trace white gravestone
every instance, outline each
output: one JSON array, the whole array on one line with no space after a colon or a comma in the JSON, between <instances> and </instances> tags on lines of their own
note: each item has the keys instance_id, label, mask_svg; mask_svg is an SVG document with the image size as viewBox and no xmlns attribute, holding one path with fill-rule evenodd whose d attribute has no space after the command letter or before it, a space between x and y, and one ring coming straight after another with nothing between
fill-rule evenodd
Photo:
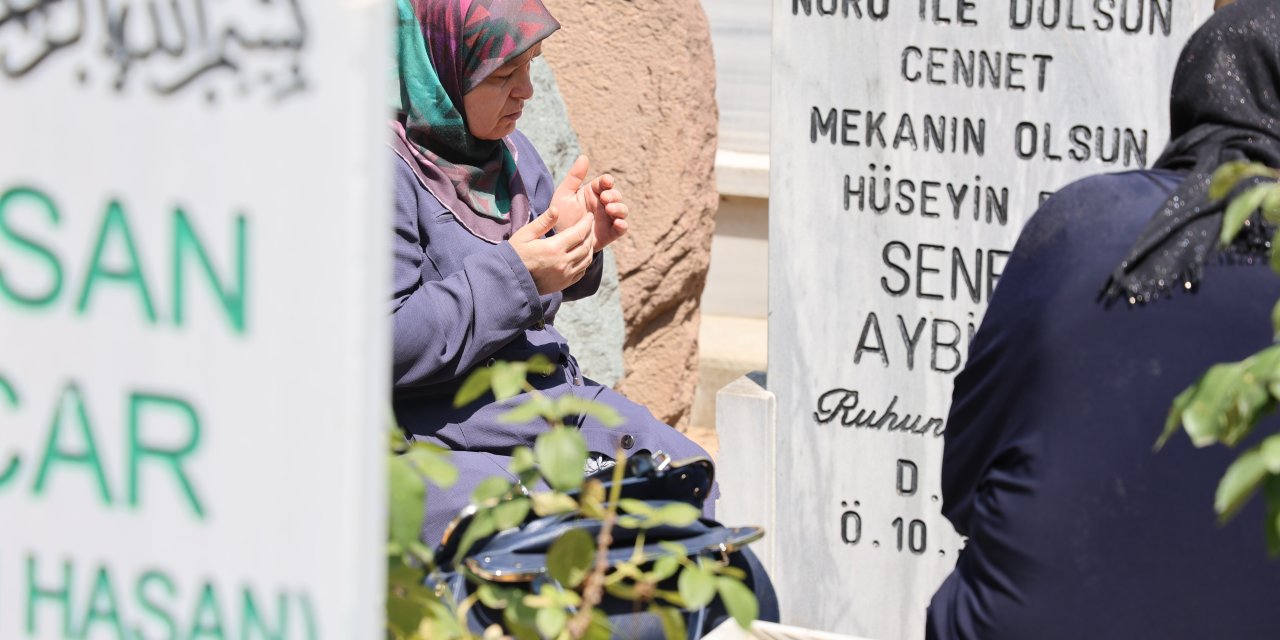
<instances>
[{"instance_id":1,"label":"white gravestone","mask_svg":"<svg viewBox=\"0 0 1280 640\"><path fill-rule=\"evenodd\" d=\"M389 362L390 189L386 123L390 8L383 2L213 2L209 0L0 0L0 328L0 638L238 638L311 639L373 638L382 634L385 457Z\"/></svg>"},{"instance_id":2,"label":"white gravestone","mask_svg":"<svg viewBox=\"0 0 1280 640\"><path fill-rule=\"evenodd\" d=\"M1167 138L1167 92L1180 46L1211 9L1211 1L1175 0L774 0L773 25L769 390L777 397L776 550L774 569L786 623L882 639L922 637L926 605L964 544L940 513L940 461L952 383L1020 228L1044 197L1067 183L1090 174L1141 168L1156 160Z\"/></svg>"}]
</instances>

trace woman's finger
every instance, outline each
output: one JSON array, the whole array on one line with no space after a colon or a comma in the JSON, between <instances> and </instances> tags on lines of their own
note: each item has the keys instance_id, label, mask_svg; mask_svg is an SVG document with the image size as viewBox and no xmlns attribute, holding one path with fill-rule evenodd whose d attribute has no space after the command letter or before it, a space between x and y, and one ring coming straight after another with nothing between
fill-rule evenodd
<instances>
[{"instance_id":1,"label":"woman's finger","mask_svg":"<svg viewBox=\"0 0 1280 640\"><path fill-rule=\"evenodd\" d=\"M558 251L566 252L576 247L586 241L587 237L591 235L593 231L594 218L590 215L584 215L571 226L556 233L551 240L555 242Z\"/></svg>"},{"instance_id":2,"label":"woman's finger","mask_svg":"<svg viewBox=\"0 0 1280 640\"><path fill-rule=\"evenodd\" d=\"M529 223L522 227L514 233L510 239L511 243L526 242L532 241L544 236L554 228L559 216L558 210L554 207L552 207Z\"/></svg>"},{"instance_id":3,"label":"woman's finger","mask_svg":"<svg viewBox=\"0 0 1280 640\"><path fill-rule=\"evenodd\" d=\"M589 167L589 161L586 155L580 155L571 167L567 175L554 192L553 198L557 198L576 193L585 182Z\"/></svg>"},{"instance_id":4,"label":"woman's finger","mask_svg":"<svg viewBox=\"0 0 1280 640\"><path fill-rule=\"evenodd\" d=\"M616 219L625 219L629 213L629 209L625 204L619 203L613 203L606 205L605 210L607 214Z\"/></svg>"},{"instance_id":5,"label":"woman's finger","mask_svg":"<svg viewBox=\"0 0 1280 640\"><path fill-rule=\"evenodd\" d=\"M597 249L593 237L593 242L588 246L582 247L583 251L582 255L576 257L574 264L575 268L580 269L584 272L590 267Z\"/></svg>"}]
</instances>

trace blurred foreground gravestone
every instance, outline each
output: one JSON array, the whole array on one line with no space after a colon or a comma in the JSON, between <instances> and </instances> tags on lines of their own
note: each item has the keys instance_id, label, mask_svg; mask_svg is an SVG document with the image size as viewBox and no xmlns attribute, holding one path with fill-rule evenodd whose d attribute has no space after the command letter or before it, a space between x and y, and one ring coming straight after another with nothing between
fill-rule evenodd
<instances>
[{"instance_id":1,"label":"blurred foreground gravestone","mask_svg":"<svg viewBox=\"0 0 1280 640\"><path fill-rule=\"evenodd\" d=\"M0 2L0 93L4 94L0 162L0 638L373 638L382 634L389 331L387 312L390 212L386 118L389 9L387 3L220 3L180 0L173 2Z\"/></svg>"},{"instance_id":2,"label":"blurred foreground gravestone","mask_svg":"<svg viewBox=\"0 0 1280 640\"><path fill-rule=\"evenodd\" d=\"M926 605L964 545L941 513L940 464L953 376L963 367L968 346L1022 225L1050 193L1087 174L1143 168L1157 158L1167 138L1168 89L1180 46L1211 9L1211 3L1180 0L1017 0L989 3L964 0L774 0L771 152L769 368L766 385L743 378L718 395L723 520L766 524L773 538L766 549L786 623L879 639L922 638Z\"/></svg>"}]
</instances>

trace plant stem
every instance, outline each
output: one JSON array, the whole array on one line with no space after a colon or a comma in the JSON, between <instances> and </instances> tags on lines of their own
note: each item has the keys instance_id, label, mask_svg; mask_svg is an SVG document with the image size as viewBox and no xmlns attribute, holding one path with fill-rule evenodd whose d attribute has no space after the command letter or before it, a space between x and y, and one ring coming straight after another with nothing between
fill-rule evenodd
<instances>
[{"instance_id":1,"label":"plant stem","mask_svg":"<svg viewBox=\"0 0 1280 640\"><path fill-rule=\"evenodd\" d=\"M467 621L467 617L471 608L475 605L478 600L478 593L473 593L464 600L456 612L456 618L459 625L464 630L468 628Z\"/></svg>"},{"instance_id":2,"label":"plant stem","mask_svg":"<svg viewBox=\"0 0 1280 640\"><path fill-rule=\"evenodd\" d=\"M612 530L616 521L625 467L625 450L619 448L616 454L608 505L597 542L595 566L585 583L581 606L566 627L574 639L581 639L590 627L592 610L599 604L603 597L605 577L608 567L608 552L612 542Z\"/></svg>"}]
</instances>

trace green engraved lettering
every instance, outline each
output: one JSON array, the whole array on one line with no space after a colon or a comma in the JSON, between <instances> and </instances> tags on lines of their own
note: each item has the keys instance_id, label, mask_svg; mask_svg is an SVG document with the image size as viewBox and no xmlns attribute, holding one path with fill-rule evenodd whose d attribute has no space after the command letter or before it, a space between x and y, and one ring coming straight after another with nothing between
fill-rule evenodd
<instances>
[{"instance_id":1,"label":"green engraved lettering","mask_svg":"<svg viewBox=\"0 0 1280 640\"><path fill-rule=\"evenodd\" d=\"M277 623L274 630L269 629L266 622L260 616L258 606L250 589L246 587L243 591L243 599L241 640L286 640L288 636L288 621L289 599L287 594L282 592L277 597Z\"/></svg>"},{"instance_id":2,"label":"green engraved lettering","mask_svg":"<svg viewBox=\"0 0 1280 640\"><path fill-rule=\"evenodd\" d=\"M129 435L129 504L136 509L140 503L140 470L144 461L150 460L164 467L176 478L190 507L199 519L204 519L205 511L190 479L183 466L184 460L198 449L201 435L200 419L191 405L180 399L155 395L135 393L130 395L128 423ZM180 419L185 429L185 436L180 446L169 448L158 447L146 444L142 432L144 414L155 411L164 411Z\"/></svg>"},{"instance_id":3,"label":"green engraved lettering","mask_svg":"<svg viewBox=\"0 0 1280 640\"><path fill-rule=\"evenodd\" d=\"M59 585L50 587L37 584L37 562L35 556L27 556L27 591L26 630L29 637L47 637L60 635L67 638L73 638L71 601L72 569L70 562L63 561L61 581ZM38 633L36 610L38 605L43 602L60 607L61 633Z\"/></svg>"},{"instance_id":4,"label":"green engraved lettering","mask_svg":"<svg viewBox=\"0 0 1280 640\"><path fill-rule=\"evenodd\" d=\"M107 625L108 630L114 630L116 638L123 639L128 637L120 619L116 597L110 576L106 567L99 567L83 623L80 632L79 637L85 638L98 637L93 633L96 627L103 624Z\"/></svg>"},{"instance_id":5,"label":"green engraved lettering","mask_svg":"<svg viewBox=\"0 0 1280 640\"><path fill-rule=\"evenodd\" d=\"M34 486L34 493L39 496L45 491L45 487L55 463L63 466L73 465L85 468L91 471L97 484L99 496L104 504L110 506L112 502L110 491L97 449L92 429L81 393L73 383L67 387L60 399L48 436ZM78 425L80 438L84 446L81 451L72 452L62 448L62 430L69 420ZM68 409L75 414L71 417L67 417Z\"/></svg>"},{"instance_id":6,"label":"green engraved lettering","mask_svg":"<svg viewBox=\"0 0 1280 640\"><path fill-rule=\"evenodd\" d=\"M8 462L0 473L0 488L2 488L15 478L20 467L21 459L19 453L12 453ZM3 398L10 408L16 409L19 408L19 400L15 389L0 375L0 398Z\"/></svg>"},{"instance_id":7,"label":"green engraved lettering","mask_svg":"<svg viewBox=\"0 0 1280 640\"><path fill-rule=\"evenodd\" d=\"M203 589L192 618L192 628L187 636L188 640L195 640L199 638L215 638L219 640L226 640L221 613L214 590L212 585L206 583Z\"/></svg>"},{"instance_id":8,"label":"green engraved lettering","mask_svg":"<svg viewBox=\"0 0 1280 640\"><path fill-rule=\"evenodd\" d=\"M85 279L77 305L77 312L82 315L86 314L95 285L100 282L113 282L131 287L136 291L145 319L154 324L158 319L141 266L139 256L124 209L116 200L109 204L99 231L88 274ZM109 267L104 262L107 248L112 238L127 252L128 265Z\"/></svg>"},{"instance_id":9,"label":"green engraved lettering","mask_svg":"<svg viewBox=\"0 0 1280 640\"><path fill-rule=\"evenodd\" d=\"M165 591L170 599L176 595L176 587L170 577L157 571L148 571L141 576L135 586L135 596L142 609L158 622L162 623L167 630L161 637L168 638L174 638L178 637L177 627L171 614L157 602L148 597L148 586L154 584ZM134 636L140 639L145 637L140 629L134 629Z\"/></svg>"},{"instance_id":10,"label":"green engraved lettering","mask_svg":"<svg viewBox=\"0 0 1280 640\"><path fill-rule=\"evenodd\" d=\"M60 221L58 210L53 202L46 194L33 188L16 187L0 195L0 236L20 250L28 254L47 271L45 288L39 290L23 292L14 287L5 274L4 266L0 263L0 296L20 306L39 308L53 303L61 291L63 284L63 273L60 261L52 250L30 238L19 234L14 228L10 216L15 204L25 202L33 206L35 211L41 213L55 227Z\"/></svg>"},{"instance_id":11,"label":"green engraved lettering","mask_svg":"<svg viewBox=\"0 0 1280 640\"><path fill-rule=\"evenodd\" d=\"M186 263L193 260L200 268L208 285L216 294L227 320L236 333L242 334L246 332L247 274L246 264L247 222L243 214L235 219L234 276L227 278L227 283L220 281L208 253L185 212L177 208L174 213L174 228L172 264L173 276L174 325L183 326L186 308Z\"/></svg>"}]
</instances>

